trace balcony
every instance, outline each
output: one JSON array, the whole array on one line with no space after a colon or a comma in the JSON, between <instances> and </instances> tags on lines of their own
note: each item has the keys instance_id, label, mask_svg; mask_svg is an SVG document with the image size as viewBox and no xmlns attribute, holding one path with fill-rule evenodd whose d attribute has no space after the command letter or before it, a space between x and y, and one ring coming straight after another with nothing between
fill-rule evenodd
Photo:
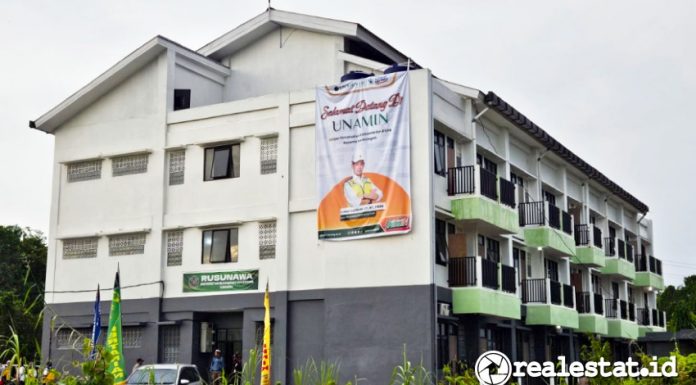
<instances>
[{"instance_id":1,"label":"balcony","mask_svg":"<svg viewBox=\"0 0 696 385\"><path fill-rule=\"evenodd\" d=\"M573 217L546 201L542 202L527 202L519 204L519 226L524 228L524 235L525 241L528 247L539 247L544 248L548 256L575 256L576 252L575 243L573 236Z\"/></svg>"},{"instance_id":2,"label":"balcony","mask_svg":"<svg viewBox=\"0 0 696 385\"><path fill-rule=\"evenodd\" d=\"M452 289L453 313L458 314L483 314L511 319L521 319L520 307L521 303L516 293L517 289L517 277L516 270L512 267L479 257L458 257L448 259L448 276L449 285Z\"/></svg>"},{"instance_id":3,"label":"balcony","mask_svg":"<svg viewBox=\"0 0 696 385\"><path fill-rule=\"evenodd\" d=\"M635 261L635 267L636 271L635 276L634 285L640 287L652 287L657 290L664 290L664 281L662 275L662 270L661 261L652 256L642 255L637 255Z\"/></svg>"},{"instance_id":4,"label":"balcony","mask_svg":"<svg viewBox=\"0 0 696 385\"><path fill-rule=\"evenodd\" d=\"M577 309L579 314L579 327L577 331L585 333L606 335L608 331L608 324L607 320L604 316L603 307L603 299L601 294L588 292L581 292L576 294Z\"/></svg>"},{"instance_id":5,"label":"balcony","mask_svg":"<svg viewBox=\"0 0 696 385\"><path fill-rule=\"evenodd\" d=\"M656 309L646 308L637 309L636 315L639 326L639 333L640 337L644 337L646 333L653 332L661 332L665 331L665 313Z\"/></svg>"},{"instance_id":6,"label":"balcony","mask_svg":"<svg viewBox=\"0 0 696 385\"><path fill-rule=\"evenodd\" d=\"M589 267L601 267L605 266L605 256L604 251L601 246L602 245L601 230L592 225L583 224L575 225L575 229L574 233L575 237L576 255L570 259L572 263L585 265Z\"/></svg>"},{"instance_id":7,"label":"balcony","mask_svg":"<svg viewBox=\"0 0 696 385\"><path fill-rule=\"evenodd\" d=\"M479 225L482 229L497 234L515 234L519 232L515 195L515 185L478 166L462 166L448 169L447 182L448 194L451 199L451 210L456 220L469 221Z\"/></svg>"},{"instance_id":8,"label":"balcony","mask_svg":"<svg viewBox=\"0 0 696 385\"><path fill-rule=\"evenodd\" d=\"M636 276L634 264L633 262L627 260L627 251L626 244L623 240L615 238L605 238L604 242L605 248L605 265L601 268L600 272L605 275L616 276L620 279L630 280L634 280Z\"/></svg>"},{"instance_id":9,"label":"balcony","mask_svg":"<svg viewBox=\"0 0 696 385\"><path fill-rule=\"evenodd\" d=\"M635 322L634 306L623 300L615 299L605 299L605 313L608 323L608 330L607 337L620 338L633 340L639 337L639 330L638 326Z\"/></svg>"},{"instance_id":10,"label":"balcony","mask_svg":"<svg viewBox=\"0 0 696 385\"><path fill-rule=\"evenodd\" d=\"M578 313L575 309L574 302L575 294L573 286L563 284L546 278L539 279L527 279L522 282L522 299L526 307L526 325L539 325L558 326L576 329L578 328Z\"/></svg>"}]
</instances>

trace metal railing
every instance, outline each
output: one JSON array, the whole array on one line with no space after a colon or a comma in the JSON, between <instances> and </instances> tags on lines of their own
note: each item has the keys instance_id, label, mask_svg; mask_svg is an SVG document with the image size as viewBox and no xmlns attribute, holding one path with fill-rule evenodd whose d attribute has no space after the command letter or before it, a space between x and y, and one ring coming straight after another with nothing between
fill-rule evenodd
<instances>
[{"instance_id":1,"label":"metal railing","mask_svg":"<svg viewBox=\"0 0 696 385\"><path fill-rule=\"evenodd\" d=\"M449 286L456 287L477 286L476 263L476 257L457 257L448 259L448 278Z\"/></svg>"},{"instance_id":2,"label":"metal railing","mask_svg":"<svg viewBox=\"0 0 696 385\"><path fill-rule=\"evenodd\" d=\"M448 182L448 195L467 194L473 194L475 191L475 166L461 166L461 167L448 168L447 178Z\"/></svg>"},{"instance_id":3,"label":"metal railing","mask_svg":"<svg viewBox=\"0 0 696 385\"><path fill-rule=\"evenodd\" d=\"M595 246L601 249L603 247L602 244L602 233L601 229L593 225L593 240L594 246Z\"/></svg>"},{"instance_id":4,"label":"metal railing","mask_svg":"<svg viewBox=\"0 0 696 385\"><path fill-rule=\"evenodd\" d=\"M500 191L500 201L501 203L514 209L516 207L515 194L515 185L511 182L503 178L498 178L499 185Z\"/></svg>"},{"instance_id":5,"label":"metal railing","mask_svg":"<svg viewBox=\"0 0 696 385\"><path fill-rule=\"evenodd\" d=\"M620 309L620 317L625 320L628 319L627 308L627 302L623 300L621 300L619 301Z\"/></svg>"},{"instance_id":6,"label":"metal railing","mask_svg":"<svg viewBox=\"0 0 696 385\"><path fill-rule=\"evenodd\" d=\"M604 300L605 308L605 316L608 318L619 318L620 315L618 303L618 299L606 299Z\"/></svg>"},{"instance_id":7,"label":"metal railing","mask_svg":"<svg viewBox=\"0 0 696 385\"><path fill-rule=\"evenodd\" d=\"M626 257L627 261L632 262L634 261L634 251L633 247L630 243L626 243Z\"/></svg>"},{"instance_id":8,"label":"metal railing","mask_svg":"<svg viewBox=\"0 0 696 385\"><path fill-rule=\"evenodd\" d=\"M624 259L626 258L626 250L625 245L626 247L624 240L620 239L617 239L617 245L618 253L618 257Z\"/></svg>"},{"instance_id":9,"label":"metal railing","mask_svg":"<svg viewBox=\"0 0 696 385\"><path fill-rule=\"evenodd\" d=\"M594 310L595 314L602 315L604 314L604 301L602 295L598 293L593 293L594 301Z\"/></svg>"},{"instance_id":10,"label":"metal railing","mask_svg":"<svg viewBox=\"0 0 696 385\"><path fill-rule=\"evenodd\" d=\"M605 249L605 256L610 257L616 256L615 238L608 237L604 239Z\"/></svg>"},{"instance_id":11,"label":"metal railing","mask_svg":"<svg viewBox=\"0 0 696 385\"><path fill-rule=\"evenodd\" d=\"M482 168L479 169L480 177L481 195L485 196L493 200L498 201L498 196L496 182L497 177L496 174Z\"/></svg>"},{"instance_id":12,"label":"metal railing","mask_svg":"<svg viewBox=\"0 0 696 385\"><path fill-rule=\"evenodd\" d=\"M501 266L502 290L509 293L516 293L517 289L516 276L516 272L514 267L502 264Z\"/></svg>"},{"instance_id":13,"label":"metal railing","mask_svg":"<svg viewBox=\"0 0 696 385\"><path fill-rule=\"evenodd\" d=\"M570 308L574 308L575 307L574 298L574 290L573 286L565 284L562 285L563 289L563 305Z\"/></svg>"},{"instance_id":14,"label":"metal railing","mask_svg":"<svg viewBox=\"0 0 696 385\"><path fill-rule=\"evenodd\" d=\"M542 226L546 224L545 215L545 202L527 202L519 204L519 226L538 225L542 225Z\"/></svg>"},{"instance_id":15,"label":"metal railing","mask_svg":"<svg viewBox=\"0 0 696 385\"><path fill-rule=\"evenodd\" d=\"M579 313L586 314L592 312L592 293L588 292L577 292L576 295L576 308Z\"/></svg>"},{"instance_id":16,"label":"metal railing","mask_svg":"<svg viewBox=\"0 0 696 385\"><path fill-rule=\"evenodd\" d=\"M498 273L498 263L492 260L486 259L480 259L481 266L482 278L482 286L496 290L500 289L499 288Z\"/></svg>"},{"instance_id":17,"label":"metal railing","mask_svg":"<svg viewBox=\"0 0 696 385\"><path fill-rule=\"evenodd\" d=\"M635 321L635 304L631 302L629 302L628 305L628 319L631 321Z\"/></svg>"},{"instance_id":18,"label":"metal railing","mask_svg":"<svg viewBox=\"0 0 696 385\"><path fill-rule=\"evenodd\" d=\"M647 272L648 270L648 256L639 254L638 253L635 257L634 266L635 264L635 270L638 272Z\"/></svg>"},{"instance_id":19,"label":"metal railing","mask_svg":"<svg viewBox=\"0 0 696 385\"><path fill-rule=\"evenodd\" d=\"M561 230L560 214L561 210L556 206L549 203L548 206L548 223L550 227Z\"/></svg>"},{"instance_id":20,"label":"metal railing","mask_svg":"<svg viewBox=\"0 0 696 385\"><path fill-rule=\"evenodd\" d=\"M639 325L648 326L650 326L650 309L644 308L639 308L637 309L636 310L636 315L637 321Z\"/></svg>"},{"instance_id":21,"label":"metal railing","mask_svg":"<svg viewBox=\"0 0 696 385\"><path fill-rule=\"evenodd\" d=\"M665 312L662 312L658 311L658 318L659 316L658 326L663 327L665 327Z\"/></svg>"},{"instance_id":22,"label":"metal railing","mask_svg":"<svg viewBox=\"0 0 696 385\"><path fill-rule=\"evenodd\" d=\"M573 233L573 219L571 215L568 212L561 210L562 227L562 231L570 235L574 234Z\"/></svg>"},{"instance_id":23,"label":"metal railing","mask_svg":"<svg viewBox=\"0 0 696 385\"><path fill-rule=\"evenodd\" d=\"M526 279L522 281L522 298L524 303L547 303L546 286L546 278L540 278L538 279Z\"/></svg>"},{"instance_id":24,"label":"metal railing","mask_svg":"<svg viewBox=\"0 0 696 385\"><path fill-rule=\"evenodd\" d=\"M657 309L651 309L651 325L654 326L659 326L658 311Z\"/></svg>"},{"instance_id":25,"label":"metal railing","mask_svg":"<svg viewBox=\"0 0 696 385\"><path fill-rule=\"evenodd\" d=\"M551 280L549 281L550 289L550 295L551 303L557 305L561 305L562 303L562 294L561 290L562 284L557 281Z\"/></svg>"},{"instance_id":26,"label":"metal railing","mask_svg":"<svg viewBox=\"0 0 696 385\"><path fill-rule=\"evenodd\" d=\"M574 237L576 246L586 246L590 244L590 233L589 228L587 224L579 224L575 226L575 232Z\"/></svg>"}]
</instances>

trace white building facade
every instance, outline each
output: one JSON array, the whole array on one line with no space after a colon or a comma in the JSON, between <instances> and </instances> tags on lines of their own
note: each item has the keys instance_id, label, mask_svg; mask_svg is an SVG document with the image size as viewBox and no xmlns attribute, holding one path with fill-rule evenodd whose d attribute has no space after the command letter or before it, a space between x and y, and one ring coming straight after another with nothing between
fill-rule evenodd
<instances>
[{"instance_id":1,"label":"white building facade","mask_svg":"<svg viewBox=\"0 0 696 385\"><path fill-rule=\"evenodd\" d=\"M644 217L648 207L583 161L497 96L441 80L414 63L409 73L410 97L412 231L405 235L338 242L317 239L315 156L315 86L336 83L347 71L381 72L392 63L405 63L409 59L358 24L269 10L196 51L157 36L29 126L55 135L55 155L48 256L43 354L56 362L78 357L73 330L89 330L96 287L111 288L115 271L121 269L126 364L141 356L148 362L192 362L205 372L213 349L221 348L229 361L234 352L244 353L257 344L263 313L262 293L266 282L270 283L273 324L273 378L286 383L293 369L309 359L340 360L343 372L376 382L386 381L404 346L433 369L455 359L472 363L481 351L495 348L519 359L545 358L565 350L576 351L584 332L615 339L617 352L627 352L626 342L664 326L664 314L656 309L656 292L663 287L660 262L653 257L652 223ZM186 283L226 274L251 275L256 284L192 292ZM103 325L108 317L110 290L102 291Z\"/></svg>"}]
</instances>

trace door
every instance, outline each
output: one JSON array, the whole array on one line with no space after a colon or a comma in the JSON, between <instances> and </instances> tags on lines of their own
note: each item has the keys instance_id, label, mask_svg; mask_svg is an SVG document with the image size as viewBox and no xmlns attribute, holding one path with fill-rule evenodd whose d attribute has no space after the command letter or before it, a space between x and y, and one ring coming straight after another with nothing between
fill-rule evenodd
<instances>
[{"instance_id":1,"label":"door","mask_svg":"<svg viewBox=\"0 0 696 385\"><path fill-rule=\"evenodd\" d=\"M448 235L447 244L449 257L452 258L464 257L467 256L467 247L466 234L462 233L456 233L456 227L452 224L448 223Z\"/></svg>"},{"instance_id":2,"label":"door","mask_svg":"<svg viewBox=\"0 0 696 385\"><path fill-rule=\"evenodd\" d=\"M558 282L559 281L558 268L558 263L555 261L547 259L544 259L545 263L546 271L546 278L549 278L550 280Z\"/></svg>"},{"instance_id":3,"label":"door","mask_svg":"<svg viewBox=\"0 0 696 385\"><path fill-rule=\"evenodd\" d=\"M582 281L582 274L579 270L575 269L572 269L571 274L571 284L575 289L576 293L584 292L583 288Z\"/></svg>"}]
</instances>

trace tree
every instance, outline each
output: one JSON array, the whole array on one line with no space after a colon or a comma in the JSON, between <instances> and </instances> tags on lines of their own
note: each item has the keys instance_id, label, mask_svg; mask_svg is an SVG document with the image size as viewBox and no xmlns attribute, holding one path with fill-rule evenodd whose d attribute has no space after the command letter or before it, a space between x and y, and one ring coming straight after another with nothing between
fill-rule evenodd
<instances>
[{"instance_id":1,"label":"tree","mask_svg":"<svg viewBox=\"0 0 696 385\"><path fill-rule=\"evenodd\" d=\"M17 334L22 344L21 348L26 358L38 357L40 351L41 325L43 306L44 281L46 269L47 248L43 234L28 228L24 229L17 226L0 226L0 258L3 268L0 274L0 337L10 337L12 328Z\"/></svg>"},{"instance_id":2,"label":"tree","mask_svg":"<svg viewBox=\"0 0 696 385\"><path fill-rule=\"evenodd\" d=\"M676 331L684 329L691 329L696 328L696 275L685 277L683 286L675 287L671 285L666 288L658 297L658 307L666 312L668 323L668 329L671 331Z\"/></svg>"}]
</instances>

